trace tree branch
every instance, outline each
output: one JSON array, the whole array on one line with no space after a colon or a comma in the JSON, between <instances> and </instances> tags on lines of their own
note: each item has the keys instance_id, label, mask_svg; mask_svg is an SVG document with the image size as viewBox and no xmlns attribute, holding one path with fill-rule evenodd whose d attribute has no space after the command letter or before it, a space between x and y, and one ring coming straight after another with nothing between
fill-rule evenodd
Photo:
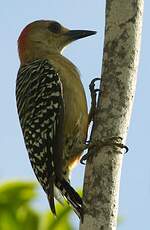
<instances>
[{"instance_id":1,"label":"tree branch","mask_svg":"<svg viewBox=\"0 0 150 230\"><path fill-rule=\"evenodd\" d=\"M101 94L98 100L98 110L96 115L92 133L92 142L99 141L99 143L96 147L89 150L93 156L88 159L85 172L84 191L83 202L84 200L84 219L83 224L80 225L80 230L115 230L117 225L118 203L121 169L123 156L121 148L117 147L113 143L111 144L110 139L115 140L111 137L122 137L124 144L126 137L129 124L134 96L135 94L136 78L139 56L141 34L143 10L143 0L106 0L106 17L105 36L103 56L102 76L101 81ZM104 141L105 145L101 146L101 141Z\"/></svg>"}]
</instances>

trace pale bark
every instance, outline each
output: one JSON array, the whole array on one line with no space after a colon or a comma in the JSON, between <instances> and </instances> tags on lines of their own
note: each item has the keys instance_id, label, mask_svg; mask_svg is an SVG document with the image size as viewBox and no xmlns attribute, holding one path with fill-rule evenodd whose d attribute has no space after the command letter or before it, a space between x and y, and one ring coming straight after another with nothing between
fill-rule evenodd
<instances>
[{"instance_id":1,"label":"pale bark","mask_svg":"<svg viewBox=\"0 0 150 230\"><path fill-rule=\"evenodd\" d=\"M125 143L126 138L129 125L134 96L135 95L136 79L138 65L140 45L143 11L143 0L106 0L106 18L105 35L103 59L101 87L101 94L98 101L98 110L96 116L94 128L92 135L92 140L107 141L112 137L122 137L123 139L122 143ZM99 143L96 148L91 149L93 156L88 159L85 172L84 191L83 199L85 204L84 209L84 219L83 224L80 225L80 230L115 230L117 226L118 203L120 179L123 155L123 149L114 146L114 144L102 147Z\"/></svg>"}]
</instances>

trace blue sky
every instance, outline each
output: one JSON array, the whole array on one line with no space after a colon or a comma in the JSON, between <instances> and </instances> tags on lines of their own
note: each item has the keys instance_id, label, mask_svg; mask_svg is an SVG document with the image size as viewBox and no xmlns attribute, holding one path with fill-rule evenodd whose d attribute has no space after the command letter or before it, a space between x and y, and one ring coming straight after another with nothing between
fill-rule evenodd
<instances>
[{"instance_id":1,"label":"blue sky","mask_svg":"<svg viewBox=\"0 0 150 230\"><path fill-rule=\"evenodd\" d=\"M1 14L0 15L1 26L0 59L1 66L0 91L0 103L1 107L0 118L0 147L1 145L0 177L1 181L13 179L31 180L35 180L26 152L20 127L16 110L15 97L15 83L17 71L19 67L19 62L17 52L17 39L23 27L27 24L38 19L51 19L60 21L65 26L74 29L83 29L98 30L98 35L87 38L71 44L63 53L74 62L78 67L82 75L82 79L90 105L88 86L91 79L100 74L103 44L104 18L105 1L89 0L76 1L58 0L29 0L24 1L14 0L13 1L5 0L0 3ZM124 157L121 181L119 212L124 218L124 223L118 227L118 230L143 229L149 229L149 223L150 213L149 209L150 205L150 152L149 148L150 136L149 132L150 128L150 107L148 102L150 94L149 57L150 50L149 41L150 34L149 29L150 14L149 13L150 2L145 1L145 8L143 29L141 53L136 94L131 122L129 130L127 144L130 150ZM72 175L72 182L74 186L78 187L82 185L84 166L79 166L74 171ZM48 209L48 203L42 190L40 188L40 197L37 208ZM77 219L74 220L77 224Z\"/></svg>"}]
</instances>

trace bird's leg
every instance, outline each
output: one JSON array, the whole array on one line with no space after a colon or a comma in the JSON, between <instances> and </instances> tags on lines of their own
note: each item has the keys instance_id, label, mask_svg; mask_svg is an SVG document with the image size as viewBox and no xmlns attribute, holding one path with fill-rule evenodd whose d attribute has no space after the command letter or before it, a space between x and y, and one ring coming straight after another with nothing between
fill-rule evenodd
<instances>
[{"instance_id":1,"label":"bird's leg","mask_svg":"<svg viewBox=\"0 0 150 230\"><path fill-rule=\"evenodd\" d=\"M94 78L91 82L89 86L91 97L91 106L88 118L88 126L92 120L93 121L94 121L94 117L97 107L97 92L100 92L100 89L95 89L95 83L96 81L100 81L102 79L98 78ZM78 147L74 149L74 152L82 152L90 147L89 146L90 141L86 141L84 144L83 142L78 144ZM84 156L82 157L83 159L84 157ZM83 161L82 164L84 164ZM86 156L87 154L84 155Z\"/></svg>"},{"instance_id":2,"label":"bird's leg","mask_svg":"<svg viewBox=\"0 0 150 230\"><path fill-rule=\"evenodd\" d=\"M125 149L125 153L127 153L129 149L128 148L126 145L122 144L122 137L112 137L110 138L109 138L105 140L101 141L97 140L93 142L89 142L88 146L87 144L88 148L87 146L88 149L95 148L101 148L105 146L113 146L118 148L118 147L122 149ZM88 156L92 156L91 151L90 154L88 150L88 153L84 155L83 156L80 161L81 164L85 164L84 161L85 161L90 157Z\"/></svg>"},{"instance_id":3,"label":"bird's leg","mask_svg":"<svg viewBox=\"0 0 150 230\"><path fill-rule=\"evenodd\" d=\"M92 122L90 121L94 121L94 117L97 109L97 92L100 92L100 89L95 89L95 83L96 81L100 81L102 79L100 78L94 78L91 82L89 86L91 97L91 106L88 118L88 125ZM87 149L88 149L90 145L90 141L87 141L78 148L83 151L79 151L82 152ZM84 157L87 158L88 153L86 154L81 158L80 162L83 164L85 163L83 161L85 160Z\"/></svg>"},{"instance_id":4,"label":"bird's leg","mask_svg":"<svg viewBox=\"0 0 150 230\"><path fill-rule=\"evenodd\" d=\"M91 106L89 114L88 123L89 125L91 121L94 120L94 116L97 108L97 92L100 92L100 89L95 89L95 82L99 80L100 82L100 78L94 78L91 82L89 86L91 97Z\"/></svg>"},{"instance_id":5,"label":"bird's leg","mask_svg":"<svg viewBox=\"0 0 150 230\"><path fill-rule=\"evenodd\" d=\"M122 149L125 149L125 153L129 152L128 151L128 147L126 145L122 144L122 137L110 137L110 138L102 140L103 141L95 140L94 142L90 140L88 141L84 144L83 150L87 149L96 148L101 148L105 146L111 146L118 147ZM89 125L91 121L94 121L94 117L96 112L97 106L97 100L96 102L97 96L97 92L101 91L99 90L101 89L95 89L95 82L98 80L100 80L100 78L96 78L92 80L89 86L90 91L91 95L91 107L89 115ZM86 161L92 154L90 150L90 154L89 152L84 155L83 155L80 161L81 164L85 164L84 161Z\"/></svg>"}]
</instances>

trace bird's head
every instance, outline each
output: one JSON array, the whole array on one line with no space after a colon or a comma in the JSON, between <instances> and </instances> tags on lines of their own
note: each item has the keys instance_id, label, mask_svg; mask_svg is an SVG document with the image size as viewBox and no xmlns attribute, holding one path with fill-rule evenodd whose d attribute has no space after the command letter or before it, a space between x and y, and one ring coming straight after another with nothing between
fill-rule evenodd
<instances>
[{"instance_id":1,"label":"bird's head","mask_svg":"<svg viewBox=\"0 0 150 230\"><path fill-rule=\"evenodd\" d=\"M39 58L43 56L48 53L61 53L61 52L65 46L66 46L70 43L78 39L93 35L97 32L93 31L85 30L70 30L62 26L62 25L55 21L41 20L30 23L26 26L21 33L18 40L18 47L19 55L21 62L22 63L23 63L30 60L30 59Z\"/></svg>"}]
</instances>

